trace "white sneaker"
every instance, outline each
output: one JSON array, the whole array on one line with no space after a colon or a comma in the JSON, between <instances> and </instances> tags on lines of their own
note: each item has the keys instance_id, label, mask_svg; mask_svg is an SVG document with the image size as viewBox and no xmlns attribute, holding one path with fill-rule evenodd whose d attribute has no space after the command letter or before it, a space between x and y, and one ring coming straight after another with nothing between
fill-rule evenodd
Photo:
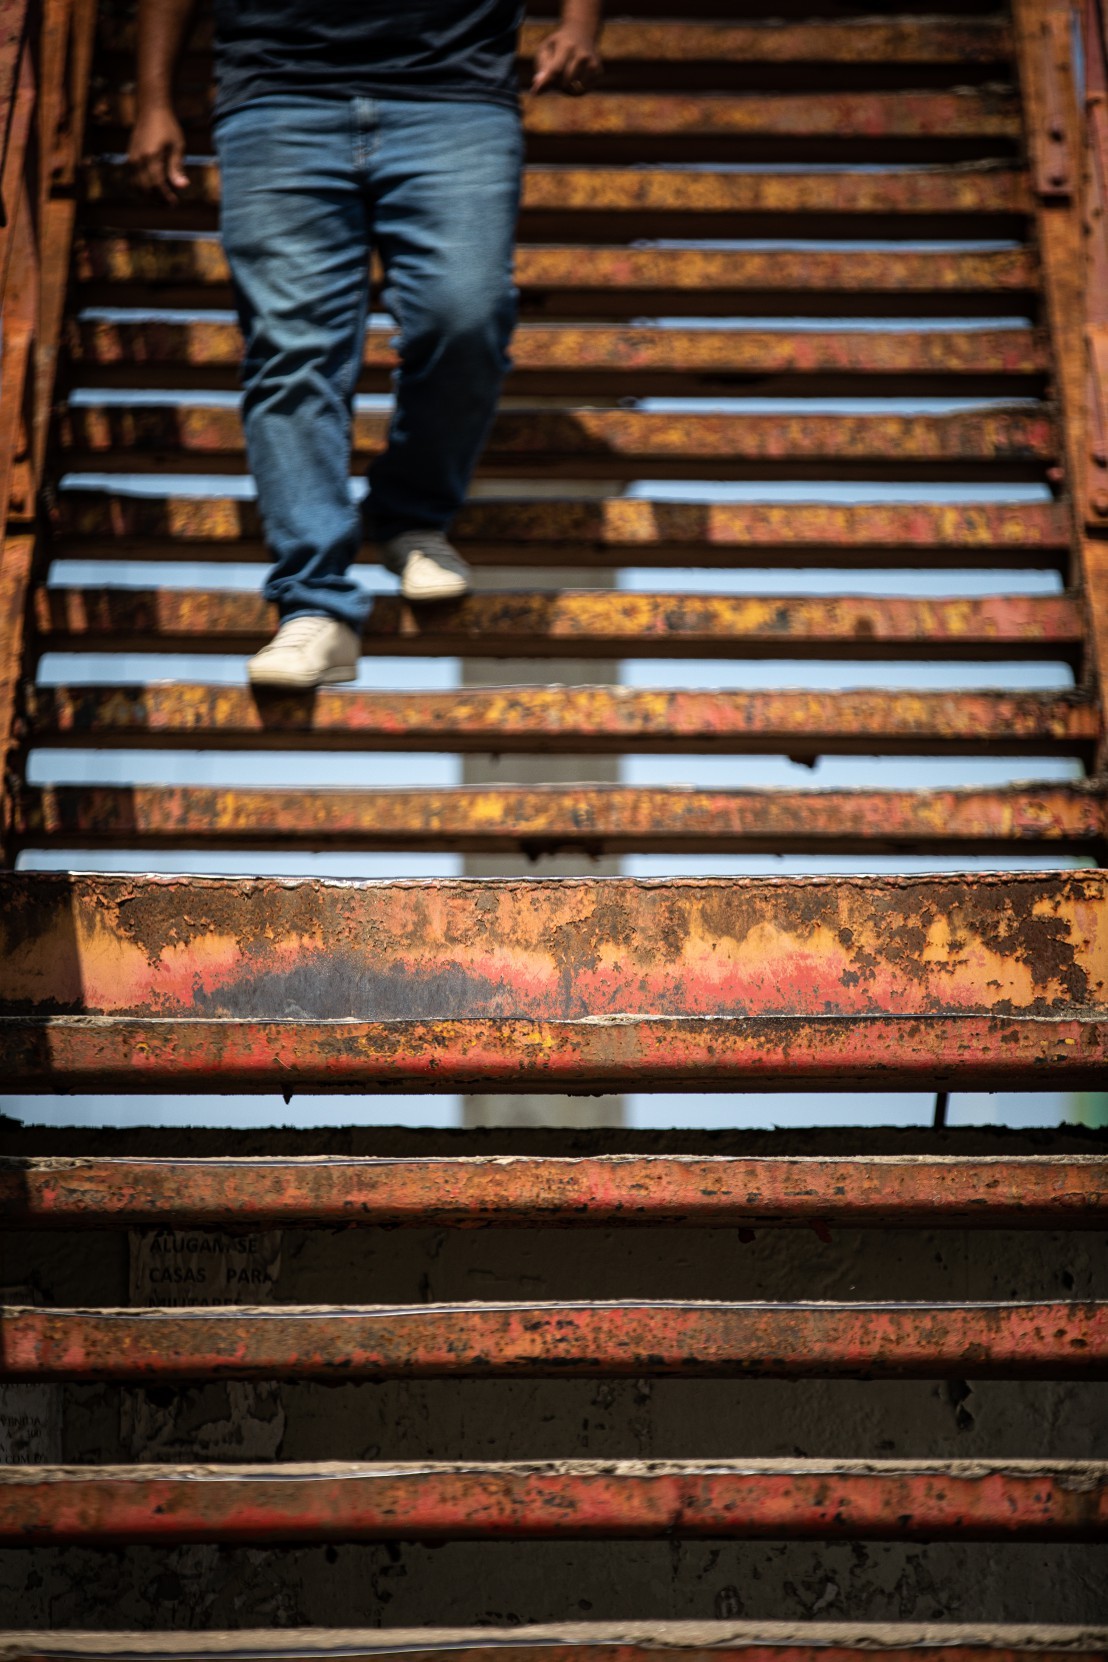
<instances>
[{"instance_id":1,"label":"white sneaker","mask_svg":"<svg viewBox=\"0 0 1108 1662\"><path fill-rule=\"evenodd\" d=\"M252 686L303 689L355 679L360 648L358 636L345 624L326 616L314 615L294 618L282 624L274 638L247 662L248 680Z\"/></svg>"},{"instance_id":2,"label":"white sneaker","mask_svg":"<svg viewBox=\"0 0 1108 1662\"><path fill-rule=\"evenodd\" d=\"M400 576L402 596L413 603L457 599L469 591L472 573L466 562L440 530L405 531L383 544L384 564Z\"/></svg>"}]
</instances>

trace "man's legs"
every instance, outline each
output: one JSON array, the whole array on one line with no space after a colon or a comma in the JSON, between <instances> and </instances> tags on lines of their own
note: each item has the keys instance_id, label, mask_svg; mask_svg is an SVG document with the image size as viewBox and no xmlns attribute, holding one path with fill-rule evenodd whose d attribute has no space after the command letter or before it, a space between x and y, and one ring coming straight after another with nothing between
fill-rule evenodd
<instances>
[{"instance_id":1,"label":"man's legs","mask_svg":"<svg viewBox=\"0 0 1108 1662\"><path fill-rule=\"evenodd\" d=\"M222 176L222 230L245 338L243 416L249 464L256 481L261 516L275 563L264 590L283 620L324 617L360 634L371 600L348 572L361 542L361 521L349 491L351 405L361 361L368 296L369 229L363 177L365 139L355 129L351 101L275 96L244 106L218 124L217 143Z\"/></svg>"},{"instance_id":2,"label":"man's legs","mask_svg":"<svg viewBox=\"0 0 1108 1662\"><path fill-rule=\"evenodd\" d=\"M411 531L444 532L463 501L491 424L508 361L507 350L517 311L512 268L522 160L522 135L517 113L489 103L374 101L378 139L367 174L373 207L373 235L387 275L384 303L398 324L400 357L395 413L386 450L370 467L366 522L369 535L386 546L385 557L395 566L402 562Z\"/></svg>"}]
</instances>

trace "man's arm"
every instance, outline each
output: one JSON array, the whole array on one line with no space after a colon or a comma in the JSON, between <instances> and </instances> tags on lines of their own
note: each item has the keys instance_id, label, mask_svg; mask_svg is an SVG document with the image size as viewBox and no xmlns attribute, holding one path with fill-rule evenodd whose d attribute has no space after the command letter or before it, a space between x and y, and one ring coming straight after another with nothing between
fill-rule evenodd
<instances>
[{"instance_id":1,"label":"man's arm","mask_svg":"<svg viewBox=\"0 0 1108 1662\"><path fill-rule=\"evenodd\" d=\"M138 12L136 84L136 118L127 156L141 187L161 194L168 201L175 204L178 192L189 184L183 168L185 137L173 107L173 84L177 64L195 13L198 0L139 0Z\"/></svg>"},{"instance_id":2,"label":"man's arm","mask_svg":"<svg viewBox=\"0 0 1108 1662\"><path fill-rule=\"evenodd\" d=\"M587 91L600 75L602 66L598 51L603 0L562 0L562 20L557 30L542 43L536 55L532 93L540 93L554 88L575 95Z\"/></svg>"}]
</instances>

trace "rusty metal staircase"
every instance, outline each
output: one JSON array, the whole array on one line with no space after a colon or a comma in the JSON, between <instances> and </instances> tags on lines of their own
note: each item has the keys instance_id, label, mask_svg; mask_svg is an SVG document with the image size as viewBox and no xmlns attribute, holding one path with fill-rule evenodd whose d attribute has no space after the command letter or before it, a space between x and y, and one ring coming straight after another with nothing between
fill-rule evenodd
<instances>
[{"instance_id":1,"label":"rusty metal staircase","mask_svg":"<svg viewBox=\"0 0 1108 1662\"><path fill-rule=\"evenodd\" d=\"M116 155L130 114L128 7L3 0L0 480L7 529L0 572L0 739L5 751L0 925L0 1076L15 1091L813 1089L1103 1088L1108 1070L1108 796L1103 730L1108 654L1108 244L1104 244L1105 36L1093 6L1077 60L1075 16L1055 0L854 17L831 2L752 21L727 4L639 5L607 30L607 91L529 109L515 375L459 538L478 567L1058 571L1059 592L970 598L496 590L423 611L382 599L367 629L367 654L525 659L1057 660L1075 666L1074 690L664 690L595 686L333 691L255 700L243 686L184 682L53 684L35 674L44 653L242 653L270 624L253 592L52 583L52 561L249 562L263 553L250 502L176 487L182 475L243 475L234 363L214 166L195 164L189 202L173 215L134 197ZM7 1285L31 1285L37 1253L91 1229L85 1297L13 1303L0 1315L1 1377L59 1389L269 1382L699 1378L1099 1381L1108 1376L1108 1301L1093 1256L1067 1298L1010 1288L995 1264L978 1296L813 1300L803 1284L766 1300L677 1295L658 1227L725 1238L808 1231L951 1232L969 1262L992 1230L1041 1232L1044 1254L1108 1226L1108 1153L799 1157L782 1138L756 1156L547 1156L215 1158L10 1154L0 1162ZM890 1458L879 1438L848 1460L795 1456L527 1462L441 1459L431 1425L419 1457L229 1462L87 1459L0 1469L0 1545L40 1549L587 1539L861 1542L1101 1542L1108 1533L1108 1460ZM147 1633L113 1631L110 1596L86 1568L88 1621L35 1632L5 1611L4 1659L492 1653L624 1662L658 1651L782 1662L1108 1656L1108 1593L1091 1568L1062 1583L1066 1626L986 1626L841 1623L648 1622L393 1628L372 1599L360 1630L170 1632L163 1594L149 1595ZM122 1308L118 1252L158 1231L299 1231L297 1254L338 1226L370 1237L401 1225L465 1243L472 1226L646 1231L663 1296L439 1300L323 1304L310 1274L303 1303ZM53 749L255 751L394 751L1071 757L1084 780L936 789L738 790L595 784L336 789L35 783L27 759ZM825 854L1080 857L1077 870L648 882L618 878L352 883L15 870L20 854L180 849L227 850ZM919 501L766 503L624 494L640 479L920 483ZM200 30L181 88L194 153L207 156L208 50ZM1042 484L1041 501L937 501L922 486ZM887 400L862 414L742 408L782 398ZM387 387L388 340L369 333L362 390ZM359 459L382 443L383 417L356 418ZM730 400L725 410L651 408L676 398ZM956 401L944 412L900 408L912 398Z\"/></svg>"}]
</instances>

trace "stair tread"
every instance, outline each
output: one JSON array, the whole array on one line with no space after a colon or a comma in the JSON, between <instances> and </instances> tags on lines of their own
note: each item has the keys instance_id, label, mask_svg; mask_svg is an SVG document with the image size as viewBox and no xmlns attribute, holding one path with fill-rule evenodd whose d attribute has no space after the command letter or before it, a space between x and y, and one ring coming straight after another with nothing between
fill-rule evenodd
<instances>
[{"instance_id":1,"label":"stair tread","mask_svg":"<svg viewBox=\"0 0 1108 1662\"><path fill-rule=\"evenodd\" d=\"M1101 1010L1108 1003L1108 871L990 873L838 878L568 879L446 879L374 882L263 878L139 877L122 874L0 873L0 1009L12 1015L48 1004L57 1015L284 1017L291 996L299 1019L514 1018L556 1021L654 1013L670 1018L734 1016L741 1020L834 1014L876 1018L896 1009L937 1016L956 1011L1048 1015ZM950 963L917 944L944 936L956 918L961 955ZM208 966L197 985L189 961L198 954ZM295 960L297 992L286 989L287 966Z\"/></svg>"},{"instance_id":2,"label":"stair tread","mask_svg":"<svg viewBox=\"0 0 1108 1662\"><path fill-rule=\"evenodd\" d=\"M689 1536L920 1539L1100 1539L1108 1534L1108 1461L875 1461L779 1459L699 1462L577 1461L521 1463L478 1462L308 1463L203 1466L9 1467L0 1470L0 1540L49 1542L429 1538Z\"/></svg>"},{"instance_id":3,"label":"stair tread","mask_svg":"<svg viewBox=\"0 0 1108 1662\"><path fill-rule=\"evenodd\" d=\"M348 1156L240 1157L152 1156L0 1157L0 1216L10 1227L221 1225L233 1220L267 1224L450 1227L469 1224L592 1226L809 1226L813 1221L840 1226L915 1227L1102 1228L1108 1211L1108 1156L1082 1154L1014 1156L714 1156L622 1155L575 1157L481 1155L384 1158Z\"/></svg>"},{"instance_id":4,"label":"stair tread","mask_svg":"<svg viewBox=\"0 0 1108 1662\"><path fill-rule=\"evenodd\" d=\"M495 421L481 471L487 474L541 474L545 477L641 477L643 466L657 466L673 477L765 478L910 478L1039 480L1058 453L1058 436L1047 408L977 406L942 414L679 414L596 408L502 410ZM59 440L70 465L164 471L244 471L244 444L238 411L196 399L167 407L136 396L126 404L88 402L68 405L61 418ZM357 413L352 423L355 463L380 452L386 442L388 415Z\"/></svg>"},{"instance_id":5,"label":"stair tread","mask_svg":"<svg viewBox=\"0 0 1108 1662\"><path fill-rule=\"evenodd\" d=\"M678 313L731 309L746 312L902 313L922 315L1023 305L1039 288L1039 271L1031 248L980 250L761 249L615 248L587 245L520 247L515 269L525 311L574 309L617 314L637 313L653 304ZM212 236L170 241L136 232L130 235L85 234L75 246L75 271L79 294L94 288L102 304L116 304L136 288L148 301L156 301L160 290L184 289L193 305L232 304L229 273L219 240Z\"/></svg>"},{"instance_id":6,"label":"stair tread","mask_svg":"<svg viewBox=\"0 0 1108 1662\"><path fill-rule=\"evenodd\" d=\"M965 1090L1099 1090L1108 1069L1105 1011L1100 1007L1074 1014L1024 1015L964 1013L844 1016L594 1016L555 1021L515 1018L388 1019L384 1021L96 1016L0 1017L9 1089L27 1093L62 1090L140 1094L150 1092L316 1092L558 1092L600 1094L623 1090L632 1080L640 1091Z\"/></svg>"},{"instance_id":7,"label":"stair tread","mask_svg":"<svg viewBox=\"0 0 1108 1662\"><path fill-rule=\"evenodd\" d=\"M1101 731L1099 706L1087 693L1026 691L766 690L635 689L622 686L521 686L417 691L320 689L313 693L269 693L260 698L245 686L179 682L39 686L26 689L27 723L35 745L235 747L435 748L504 753L541 747L544 751L783 752L801 758L827 753L950 754L1079 754L1095 743Z\"/></svg>"},{"instance_id":8,"label":"stair tread","mask_svg":"<svg viewBox=\"0 0 1108 1662\"><path fill-rule=\"evenodd\" d=\"M1080 647L1084 630L1080 597L1073 595L1002 595L976 598L691 594L591 590L474 593L458 601L413 606L394 595L377 595L363 634L363 650L391 655L590 655L770 657L1069 657ZM51 650L234 652L256 650L276 627L275 612L259 593L225 590L39 587L32 599L37 642Z\"/></svg>"},{"instance_id":9,"label":"stair tread","mask_svg":"<svg viewBox=\"0 0 1108 1662\"><path fill-rule=\"evenodd\" d=\"M607 499L472 502L461 511L454 533L470 559L481 564L550 562L554 545L559 565L674 563L682 565L907 564L970 566L996 564L1057 566L1069 553L1067 511L1064 503L954 504L688 503L611 496ZM243 558L244 543L257 542L261 534L255 503L235 498L175 496L169 486L163 494L129 496L105 490L66 490L59 496L59 549L80 555L84 539L120 558L194 558Z\"/></svg>"},{"instance_id":10,"label":"stair tread","mask_svg":"<svg viewBox=\"0 0 1108 1662\"><path fill-rule=\"evenodd\" d=\"M524 100L521 114L531 160L563 160L576 153L595 162L623 154L637 162L688 157L706 161L750 157L768 160L794 153L805 159L814 141L827 157L888 162L1010 154L1020 141L1020 104L1014 91L1000 87L921 90L712 93L595 91L586 99L549 98ZM110 86L90 100L89 141L110 150L134 121L135 100L132 88ZM211 151L209 89L184 86L174 102L194 153Z\"/></svg>"},{"instance_id":11,"label":"stair tread","mask_svg":"<svg viewBox=\"0 0 1108 1662\"><path fill-rule=\"evenodd\" d=\"M4 1344L0 1375L10 1381L182 1381L213 1378L370 1379L583 1375L587 1377L644 1376L798 1378L1108 1378L1108 1300L1006 1300L895 1303L799 1300L779 1303L636 1298L632 1299L475 1301L348 1306L207 1304L191 1308L81 1308L0 1307Z\"/></svg>"},{"instance_id":12,"label":"stair tread","mask_svg":"<svg viewBox=\"0 0 1108 1662\"><path fill-rule=\"evenodd\" d=\"M685 785L657 788L598 785L429 789L277 789L199 786L23 786L12 803L13 833L24 846L117 847L141 842L144 847L440 849L473 852L513 850L530 854L580 848L594 854L656 849L687 852L1025 852L1028 847L1100 855L1108 846L1108 794L1102 784L1051 784L941 790L699 790Z\"/></svg>"},{"instance_id":13,"label":"stair tread","mask_svg":"<svg viewBox=\"0 0 1108 1662\"><path fill-rule=\"evenodd\" d=\"M752 235L760 227L803 225L809 235L819 235L826 224L833 234L870 236L940 235L951 226L976 239L1026 227L1035 207L1028 174L1021 168L992 166L844 172L735 172L696 168L619 168L530 167L524 171L521 229L525 239L538 228L542 241L563 240L594 226L608 244L617 235L682 234L682 228L726 225L730 239ZM126 167L114 162L95 162L82 171L84 225L111 221L184 230L212 224L219 199L218 168L210 161L190 163L188 199L174 208L137 197Z\"/></svg>"},{"instance_id":14,"label":"stair tread","mask_svg":"<svg viewBox=\"0 0 1108 1662\"><path fill-rule=\"evenodd\" d=\"M274 1658L274 1662L303 1657L354 1659L398 1655L444 1658L465 1662L474 1655L504 1651L562 1655L567 1648L655 1658L659 1646L670 1652L730 1654L779 1649L801 1654L807 1662L863 1662L866 1656L905 1652L937 1662L975 1662L986 1654L998 1662L1055 1652L1099 1657L1108 1646L1108 1628L1048 1625L934 1623L658 1621L601 1622L524 1624L505 1628L455 1627L342 1629L325 1627L173 1632L0 1631L0 1656L18 1662L31 1658L86 1658L107 1662L190 1662L193 1657Z\"/></svg>"},{"instance_id":15,"label":"stair tread","mask_svg":"<svg viewBox=\"0 0 1108 1662\"><path fill-rule=\"evenodd\" d=\"M641 376L652 390L752 393L797 390L840 394L894 387L899 396L947 391L960 395L1017 394L1021 388L1041 391L1050 364L1045 334L1028 329L771 331L742 328L610 327L594 324L523 324L514 336L512 388L518 394L576 388L615 392L633 390ZM237 324L224 320L165 321L144 314L133 320L84 318L70 328L72 375L80 384L236 386L243 345ZM364 344L362 390L388 390L397 360L393 328L369 330Z\"/></svg>"}]
</instances>

